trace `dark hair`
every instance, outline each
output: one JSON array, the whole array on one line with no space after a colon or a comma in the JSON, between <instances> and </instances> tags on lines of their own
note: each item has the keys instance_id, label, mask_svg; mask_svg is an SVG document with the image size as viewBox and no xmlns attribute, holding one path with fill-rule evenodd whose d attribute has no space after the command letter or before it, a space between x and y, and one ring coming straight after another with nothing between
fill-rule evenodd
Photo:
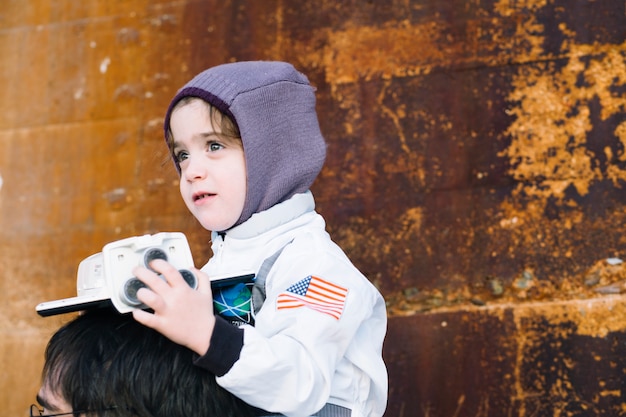
<instances>
[{"instance_id":1,"label":"dark hair","mask_svg":"<svg viewBox=\"0 0 626 417\"><path fill-rule=\"evenodd\" d=\"M234 417L253 416L253 408L217 385L214 374L193 365L194 353L188 349L171 341L159 333L136 322L131 315L122 315L111 309L101 309L87 312L66 324L53 335L46 348L42 384L67 401L74 410L95 410L93 416L156 417L174 417L205 416ZM115 406L115 410L103 411Z\"/></svg>"}]
</instances>

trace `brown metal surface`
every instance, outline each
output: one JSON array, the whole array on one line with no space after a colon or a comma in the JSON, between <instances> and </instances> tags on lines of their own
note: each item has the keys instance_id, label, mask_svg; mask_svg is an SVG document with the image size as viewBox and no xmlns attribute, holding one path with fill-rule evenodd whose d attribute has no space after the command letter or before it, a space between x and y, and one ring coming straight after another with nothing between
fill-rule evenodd
<instances>
[{"instance_id":1,"label":"brown metal surface","mask_svg":"<svg viewBox=\"0 0 626 417\"><path fill-rule=\"evenodd\" d=\"M390 379L397 382L390 387L390 401L386 416L468 417L489 416L586 417L624 415L625 396L623 386L625 361L624 296L582 302L578 300L559 302L509 305L489 308L470 308L436 312L392 320L389 330L390 341L385 348L386 357L394 365L390 370Z\"/></svg>"},{"instance_id":2,"label":"brown metal surface","mask_svg":"<svg viewBox=\"0 0 626 417\"><path fill-rule=\"evenodd\" d=\"M390 330L385 349L391 375L389 416L526 416L583 415L584 407L597 407L589 415L623 415L621 388L610 388L623 377L620 346L626 326L622 311L598 309L594 320L614 323L609 335L579 335L585 316L575 326L554 317L564 302L579 303L622 291L625 272L606 265L605 258L624 256L626 145L626 5L623 0L360 1L97 1L4 0L0 5L0 147L0 247L2 323L0 333L0 412L20 416L34 397L45 339L66 317L41 319L33 312L37 302L74 295L77 263L113 239L174 229L187 233L198 266L209 257L208 233L200 228L179 199L176 175L168 160L160 129L164 110L177 88L200 70L222 62L251 59L291 60L317 87L320 122L329 146L327 163L313 190L332 236L383 293L389 302ZM568 406L536 409L533 397L553 401L559 395ZM528 326L515 318L530 305L540 307ZM532 385L535 368L545 381ZM494 319L489 308L507 312ZM544 378L568 374L550 384ZM530 335L536 342L519 345ZM442 313L449 327L440 327Z\"/></svg>"}]
</instances>

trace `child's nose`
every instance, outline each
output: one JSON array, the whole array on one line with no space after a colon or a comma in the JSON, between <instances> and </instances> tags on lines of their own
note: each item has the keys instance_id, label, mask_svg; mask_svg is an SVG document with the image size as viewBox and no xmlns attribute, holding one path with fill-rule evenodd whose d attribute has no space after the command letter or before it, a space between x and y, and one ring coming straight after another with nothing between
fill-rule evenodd
<instances>
[{"instance_id":1,"label":"child's nose","mask_svg":"<svg viewBox=\"0 0 626 417\"><path fill-rule=\"evenodd\" d=\"M186 179L189 181L193 181L195 180L204 178L206 175L206 168L202 162L201 158L189 156L188 159L188 163L185 172Z\"/></svg>"}]
</instances>

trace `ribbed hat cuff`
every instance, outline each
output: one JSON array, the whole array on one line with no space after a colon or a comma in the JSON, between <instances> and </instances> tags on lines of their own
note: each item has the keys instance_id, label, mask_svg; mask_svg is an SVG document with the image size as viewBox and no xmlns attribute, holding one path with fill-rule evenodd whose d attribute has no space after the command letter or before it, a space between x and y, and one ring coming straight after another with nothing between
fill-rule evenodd
<instances>
[{"instance_id":1,"label":"ribbed hat cuff","mask_svg":"<svg viewBox=\"0 0 626 417\"><path fill-rule=\"evenodd\" d=\"M170 129L170 125L171 113L178 102L187 97L196 97L201 99L215 107L230 118L235 123L237 123L227 104L223 100L207 91L197 87L185 87L178 92L171 102L166 113L164 124L164 134L167 141L167 136Z\"/></svg>"}]
</instances>

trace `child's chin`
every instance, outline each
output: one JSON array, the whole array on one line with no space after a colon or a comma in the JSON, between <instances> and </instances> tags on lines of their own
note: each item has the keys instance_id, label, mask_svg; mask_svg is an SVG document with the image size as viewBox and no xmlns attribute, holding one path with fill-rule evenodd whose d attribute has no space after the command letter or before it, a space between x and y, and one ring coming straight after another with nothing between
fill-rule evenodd
<instances>
[{"instance_id":1,"label":"child's chin","mask_svg":"<svg viewBox=\"0 0 626 417\"><path fill-rule=\"evenodd\" d=\"M201 221L200 223L206 230L219 232L227 230L231 228L234 224L234 222L219 222L221 223L215 222L203 222Z\"/></svg>"}]
</instances>

